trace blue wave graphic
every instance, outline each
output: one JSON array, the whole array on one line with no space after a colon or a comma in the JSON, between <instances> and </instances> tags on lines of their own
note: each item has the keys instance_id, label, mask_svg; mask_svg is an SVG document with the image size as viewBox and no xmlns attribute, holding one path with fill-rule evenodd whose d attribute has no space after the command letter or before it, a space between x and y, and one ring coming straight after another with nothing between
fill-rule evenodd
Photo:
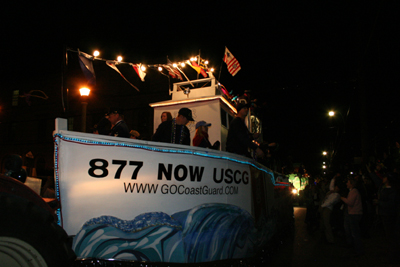
<instances>
[{"instance_id":1,"label":"blue wave graphic","mask_svg":"<svg viewBox=\"0 0 400 267\"><path fill-rule=\"evenodd\" d=\"M253 218L248 212L236 206L224 204L204 204L189 210L176 213L170 216L161 212L156 212L141 214L133 220L123 220L110 216L103 216L89 220L74 238L73 249L79 258L92 258L160 262L192 263L237 258L251 257L261 245L263 245L272 234L274 228L271 222L267 222L262 229L256 229Z\"/></svg>"}]
</instances>

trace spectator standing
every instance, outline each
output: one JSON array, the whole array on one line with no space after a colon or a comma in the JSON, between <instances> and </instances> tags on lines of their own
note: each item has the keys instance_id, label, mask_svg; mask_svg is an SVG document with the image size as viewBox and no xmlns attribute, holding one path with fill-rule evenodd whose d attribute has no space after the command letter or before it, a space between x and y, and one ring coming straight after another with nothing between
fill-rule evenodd
<instances>
[{"instance_id":1,"label":"spectator standing","mask_svg":"<svg viewBox=\"0 0 400 267\"><path fill-rule=\"evenodd\" d=\"M350 190L347 197L341 197L341 200L345 203L347 207L347 211L344 216L344 226L346 234L346 240L348 244L353 244L357 255L364 255L364 249L361 238L361 233L360 224L362 217L363 211L361 195L360 194L356 187L356 180L352 177L350 177L347 182L347 188Z\"/></svg>"},{"instance_id":2,"label":"spectator standing","mask_svg":"<svg viewBox=\"0 0 400 267\"><path fill-rule=\"evenodd\" d=\"M335 175L330 182L329 189L330 191L334 191L336 182L339 181L341 181L341 175L339 172L335 174Z\"/></svg>"},{"instance_id":3,"label":"spectator standing","mask_svg":"<svg viewBox=\"0 0 400 267\"><path fill-rule=\"evenodd\" d=\"M400 182L399 174L395 173L389 173L383 176L382 186L378 194L378 199L376 202L378 215L382 223L385 234L389 247L389 253L392 260L396 259L397 254L400 252L400 240L399 242L400 234L400 195L398 186Z\"/></svg>"},{"instance_id":4,"label":"spectator standing","mask_svg":"<svg viewBox=\"0 0 400 267\"><path fill-rule=\"evenodd\" d=\"M319 225L318 220L318 210L319 202L318 195L319 197L318 191L318 187L316 183L313 179L310 179L304 190L304 195L306 203L306 209L307 207L306 213L305 222L307 225L307 231L311 233L318 229Z\"/></svg>"},{"instance_id":5,"label":"spectator standing","mask_svg":"<svg viewBox=\"0 0 400 267\"><path fill-rule=\"evenodd\" d=\"M335 205L340 202L340 187L337 185L340 183L336 183L333 187L333 190L328 192L326 196L321 205L321 224L324 230L326 239L328 243L334 243L334 238L332 230L331 221L331 217L332 211Z\"/></svg>"}]
</instances>

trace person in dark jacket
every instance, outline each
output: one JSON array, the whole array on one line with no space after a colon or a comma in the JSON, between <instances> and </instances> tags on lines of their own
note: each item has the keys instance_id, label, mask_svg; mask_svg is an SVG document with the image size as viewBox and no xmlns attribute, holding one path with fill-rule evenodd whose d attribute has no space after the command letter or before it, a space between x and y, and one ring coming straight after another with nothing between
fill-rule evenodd
<instances>
[{"instance_id":1,"label":"person in dark jacket","mask_svg":"<svg viewBox=\"0 0 400 267\"><path fill-rule=\"evenodd\" d=\"M109 135L119 137L124 137L129 138L130 136L129 130L127 125L125 121L124 122L124 117L123 113L124 113L123 109L117 108L111 108L109 113L108 114L108 119L111 123L112 127L110 131Z\"/></svg>"},{"instance_id":2,"label":"person in dark jacket","mask_svg":"<svg viewBox=\"0 0 400 267\"><path fill-rule=\"evenodd\" d=\"M264 157L264 152L262 151L257 143L253 142L253 135L249 131L244 121L247 116L250 106L245 99L240 99L236 107L237 111L236 117L232 121L229 126L228 134L227 138L226 147L226 151L249 157L252 157L248 149L253 149L255 152L257 157L262 158Z\"/></svg>"},{"instance_id":3,"label":"person in dark jacket","mask_svg":"<svg viewBox=\"0 0 400 267\"><path fill-rule=\"evenodd\" d=\"M382 223L389 246L389 256L391 260L398 259L398 253L400 250L400 194L399 190L400 178L398 173L392 173L383 174L382 185L378 193L378 198L375 202L377 205L377 213Z\"/></svg>"},{"instance_id":4,"label":"person in dark jacket","mask_svg":"<svg viewBox=\"0 0 400 267\"><path fill-rule=\"evenodd\" d=\"M92 131L94 134L107 135L110 133L111 128L111 124L109 120L108 119L108 115L105 115L98 123L94 125Z\"/></svg>"},{"instance_id":5,"label":"person in dark jacket","mask_svg":"<svg viewBox=\"0 0 400 267\"><path fill-rule=\"evenodd\" d=\"M190 131L186 126L190 121L194 121L191 110L187 108L181 108L178 113L177 117L171 121L166 121L161 123L158 127L155 133L152 138L152 141L156 141L161 142L179 144L190 145Z\"/></svg>"},{"instance_id":6,"label":"person in dark jacket","mask_svg":"<svg viewBox=\"0 0 400 267\"><path fill-rule=\"evenodd\" d=\"M398 178L398 173L390 173L388 174L384 174L382 182L382 186L379 192L379 197L377 203L378 208L377 210L382 222L385 229L386 234L388 237L393 234L399 214L400 202L400 197L399 193L396 189L392 184L397 182Z\"/></svg>"}]
</instances>

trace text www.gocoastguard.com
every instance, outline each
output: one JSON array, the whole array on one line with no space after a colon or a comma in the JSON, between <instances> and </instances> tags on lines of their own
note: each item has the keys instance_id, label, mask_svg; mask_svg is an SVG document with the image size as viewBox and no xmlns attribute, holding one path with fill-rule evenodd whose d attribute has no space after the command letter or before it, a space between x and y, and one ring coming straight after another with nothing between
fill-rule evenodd
<instances>
[{"instance_id":1,"label":"text www.gocoastguard.com","mask_svg":"<svg viewBox=\"0 0 400 267\"><path fill-rule=\"evenodd\" d=\"M164 194L192 195L235 195L239 194L239 186L223 186L215 188L206 186L192 187L187 187L183 185L171 185L165 184L161 185L157 184L151 184L145 183L147 184L137 183L124 183L124 189L125 193L146 193L155 194L159 193Z\"/></svg>"}]
</instances>

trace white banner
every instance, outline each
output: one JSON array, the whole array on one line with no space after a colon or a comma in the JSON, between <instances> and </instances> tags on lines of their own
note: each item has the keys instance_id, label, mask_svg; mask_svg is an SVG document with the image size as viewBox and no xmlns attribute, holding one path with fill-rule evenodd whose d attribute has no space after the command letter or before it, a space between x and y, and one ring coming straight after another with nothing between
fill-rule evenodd
<instances>
[{"instance_id":1,"label":"white banner","mask_svg":"<svg viewBox=\"0 0 400 267\"><path fill-rule=\"evenodd\" d=\"M170 214L191 209L198 205L208 203L221 203L235 205L251 213L251 181L249 165L244 164L237 160L222 156L214 157L219 152L210 155L206 152L196 153L191 147L176 149L167 149L161 145L157 148L157 143L133 142L128 139L119 138L120 142L100 141L92 141L65 135L56 135L56 175L61 205L61 222L63 227L69 235L76 235L86 221L104 215L114 216L124 220L131 220L141 214L151 212L162 212Z\"/></svg>"}]
</instances>

